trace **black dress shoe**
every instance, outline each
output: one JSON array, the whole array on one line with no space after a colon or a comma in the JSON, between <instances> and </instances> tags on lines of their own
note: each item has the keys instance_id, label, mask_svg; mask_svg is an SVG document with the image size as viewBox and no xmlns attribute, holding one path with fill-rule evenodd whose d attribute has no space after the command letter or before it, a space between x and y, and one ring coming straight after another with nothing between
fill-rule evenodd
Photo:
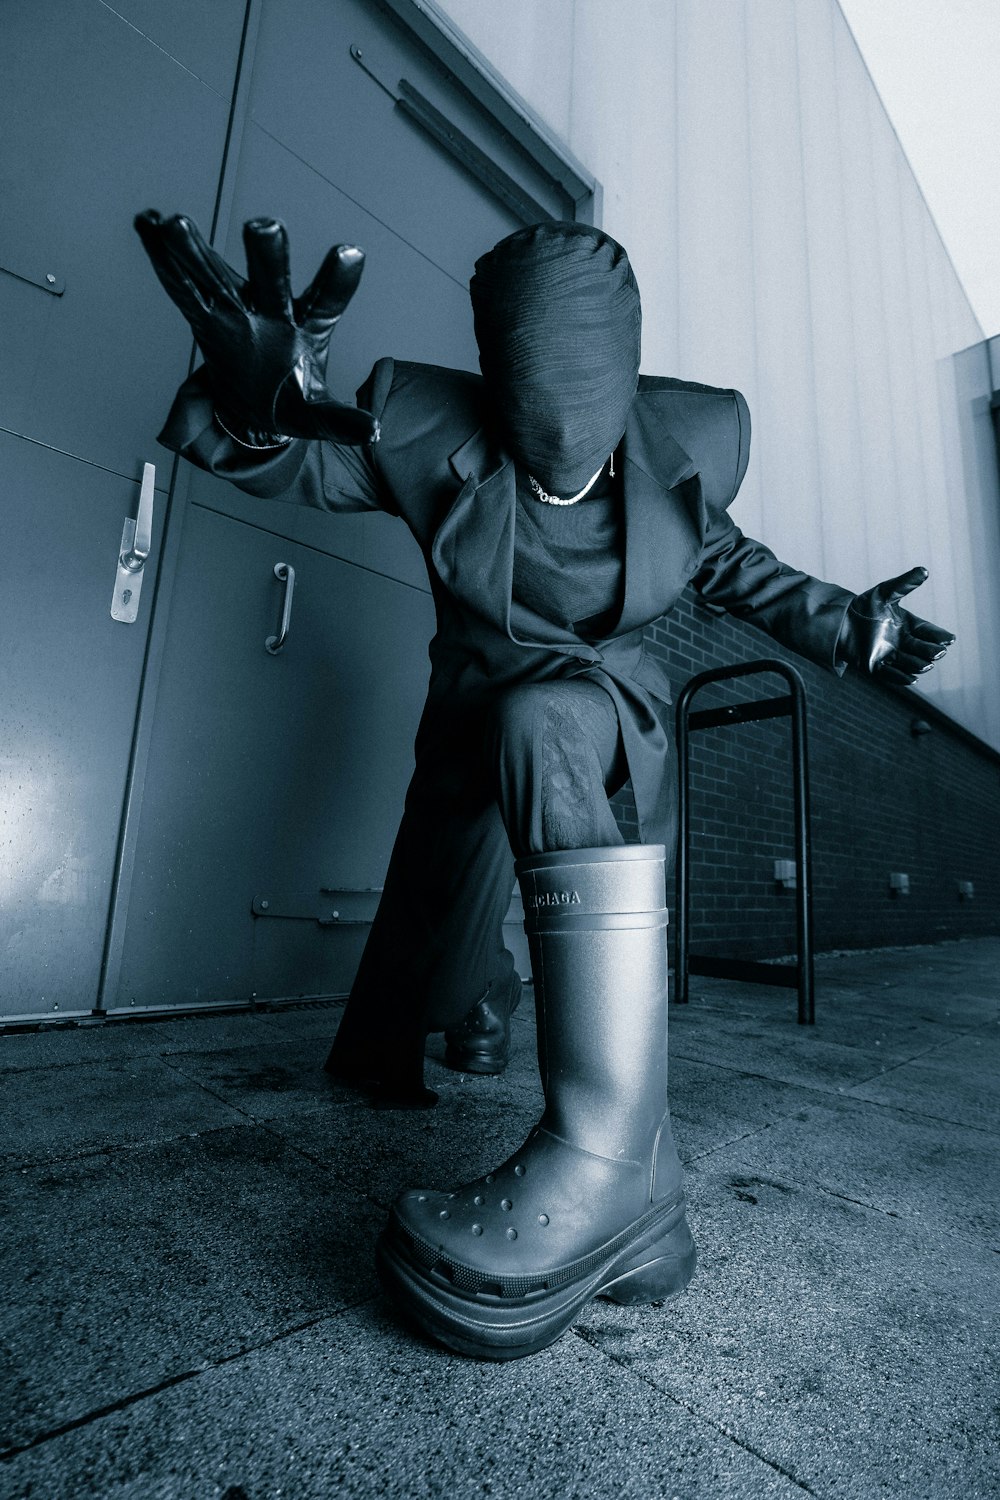
<instances>
[{"instance_id":1,"label":"black dress shoe","mask_svg":"<svg viewBox=\"0 0 1000 1500\"><path fill-rule=\"evenodd\" d=\"M499 997L495 997L492 991L472 1008L458 1025L446 1031L446 1064L453 1069L467 1073L485 1075L497 1075L503 1072L509 1061L511 1048L510 1035L510 1018L520 1001L522 988L520 979L515 972Z\"/></svg>"}]
</instances>

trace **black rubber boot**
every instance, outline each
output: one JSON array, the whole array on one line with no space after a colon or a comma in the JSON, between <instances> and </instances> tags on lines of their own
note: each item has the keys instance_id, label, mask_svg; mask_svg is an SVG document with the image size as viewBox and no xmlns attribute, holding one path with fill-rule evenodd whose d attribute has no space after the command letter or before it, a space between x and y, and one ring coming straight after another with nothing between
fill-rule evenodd
<instances>
[{"instance_id":1,"label":"black rubber boot","mask_svg":"<svg viewBox=\"0 0 1000 1500\"><path fill-rule=\"evenodd\" d=\"M507 1359L538 1351L555 1340L595 1296L623 1303L659 1302L684 1289L695 1270L695 1248L685 1218L680 1165L670 1131L667 1098L667 968L663 846L623 846L551 853L527 858L518 863L535 981L540 1063L546 1103L543 1116L520 1150L495 1171L452 1192L408 1191L396 1200L378 1245L377 1262L384 1289L423 1329L452 1350L482 1358Z\"/></svg>"},{"instance_id":2,"label":"black rubber boot","mask_svg":"<svg viewBox=\"0 0 1000 1500\"><path fill-rule=\"evenodd\" d=\"M520 978L515 972L508 980L504 979L501 994L495 997L492 989L470 1010L459 1024L446 1030L446 1064L450 1067L469 1074L498 1075L504 1071L510 1059L511 1043L510 1018L520 1002L522 989Z\"/></svg>"}]
</instances>

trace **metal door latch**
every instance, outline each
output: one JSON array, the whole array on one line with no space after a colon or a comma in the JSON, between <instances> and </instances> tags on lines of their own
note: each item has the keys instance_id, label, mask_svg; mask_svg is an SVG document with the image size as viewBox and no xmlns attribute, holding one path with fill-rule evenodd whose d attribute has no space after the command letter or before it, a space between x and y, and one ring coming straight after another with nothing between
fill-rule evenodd
<instances>
[{"instance_id":1,"label":"metal door latch","mask_svg":"<svg viewBox=\"0 0 1000 1500\"><path fill-rule=\"evenodd\" d=\"M155 488L155 466L147 462L144 466L137 516L124 521L113 596L110 611L113 619L122 623L134 623L137 617L144 566L149 556L152 542L152 517Z\"/></svg>"}]
</instances>

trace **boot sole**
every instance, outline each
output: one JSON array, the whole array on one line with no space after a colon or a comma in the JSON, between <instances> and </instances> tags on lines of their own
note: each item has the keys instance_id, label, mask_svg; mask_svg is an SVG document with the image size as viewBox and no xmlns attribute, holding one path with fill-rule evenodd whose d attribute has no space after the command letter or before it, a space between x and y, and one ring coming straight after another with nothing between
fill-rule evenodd
<instances>
[{"instance_id":1,"label":"boot sole","mask_svg":"<svg viewBox=\"0 0 1000 1500\"><path fill-rule=\"evenodd\" d=\"M461 1294L448 1280L433 1278L413 1261L389 1229L382 1233L376 1248L376 1266L384 1291L423 1331L454 1352L485 1360L502 1361L537 1353L562 1335L588 1303L598 1297L626 1306L668 1300L683 1291L695 1273L696 1248L684 1215L684 1200L668 1206L633 1242L609 1255L607 1263L590 1272L587 1277L522 1297Z\"/></svg>"}]
</instances>

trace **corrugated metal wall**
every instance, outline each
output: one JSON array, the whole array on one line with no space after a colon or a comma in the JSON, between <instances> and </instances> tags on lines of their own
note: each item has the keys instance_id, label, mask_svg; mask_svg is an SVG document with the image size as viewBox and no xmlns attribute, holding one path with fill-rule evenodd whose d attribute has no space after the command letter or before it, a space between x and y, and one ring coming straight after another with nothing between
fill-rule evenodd
<instances>
[{"instance_id":1,"label":"corrugated metal wall","mask_svg":"<svg viewBox=\"0 0 1000 1500\"><path fill-rule=\"evenodd\" d=\"M960 644L926 682L928 697L973 732L1000 749L1000 708L995 665L1000 658L1000 500L989 413L990 373L980 329L836 0L507 0L502 8L472 0L443 0L442 8L605 185L603 225L628 246L644 298L644 370L743 389L754 417L754 441L749 473L733 512L741 526L795 564L857 591L920 562L931 568L931 579L911 601L918 612L956 631Z\"/></svg>"}]
</instances>

